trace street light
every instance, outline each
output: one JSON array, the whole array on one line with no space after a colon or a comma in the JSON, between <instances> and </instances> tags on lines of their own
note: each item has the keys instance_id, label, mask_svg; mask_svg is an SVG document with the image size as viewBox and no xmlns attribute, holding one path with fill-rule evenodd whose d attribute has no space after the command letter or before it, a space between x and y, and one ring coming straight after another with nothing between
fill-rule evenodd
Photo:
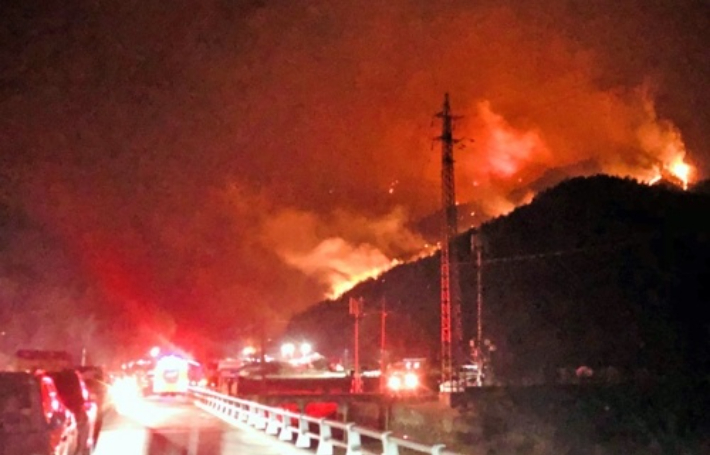
<instances>
[{"instance_id":1,"label":"street light","mask_svg":"<svg viewBox=\"0 0 710 455\"><path fill-rule=\"evenodd\" d=\"M292 357L295 351L295 347L293 343L283 343L281 347L281 353L284 358L288 358Z\"/></svg>"},{"instance_id":2,"label":"street light","mask_svg":"<svg viewBox=\"0 0 710 455\"><path fill-rule=\"evenodd\" d=\"M157 358L160 353L160 348L157 346L155 346L150 349L149 353L152 358Z\"/></svg>"},{"instance_id":3,"label":"street light","mask_svg":"<svg viewBox=\"0 0 710 455\"><path fill-rule=\"evenodd\" d=\"M246 346L248 347L244 347L242 351L243 356L248 357L253 355L256 353L256 349L255 348L251 346Z\"/></svg>"},{"instance_id":4,"label":"street light","mask_svg":"<svg viewBox=\"0 0 710 455\"><path fill-rule=\"evenodd\" d=\"M312 347L310 343L305 342L301 344L300 349L302 356L306 356L312 352Z\"/></svg>"}]
</instances>

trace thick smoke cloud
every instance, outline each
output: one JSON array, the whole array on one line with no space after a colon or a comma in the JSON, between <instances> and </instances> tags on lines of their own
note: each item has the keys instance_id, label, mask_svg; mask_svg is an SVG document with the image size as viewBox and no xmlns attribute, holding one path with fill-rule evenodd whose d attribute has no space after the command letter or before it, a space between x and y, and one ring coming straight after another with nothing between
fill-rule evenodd
<instances>
[{"instance_id":1,"label":"thick smoke cloud","mask_svg":"<svg viewBox=\"0 0 710 455\"><path fill-rule=\"evenodd\" d=\"M562 176L600 171L651 179L656 167L683 156L686 142L702 174L707 145L705 101L708 64L702 51L706 6L692 2L562 2L488 2L393 0L365 8L358 2L186 1L167 7L156 1L50 3L36 8L24 1L6 4L3 19L2 124L4 198L18 201L60 234L109 298L125 306L129 318L150 321L168 336L190 332L242 336L234 325L249 327L259 320L281 321L366 273L366 268L384 269L435 240L418 234L415 222L440 206L440 160L436 114L447 91L457 114L457 198L491 216L507 212Z\"/></svg>"},{"instance_id":2,"label":"thick smoke cloud","mask_svg":"<svg viewBox=\"0 0 710 455\"><path fill-rule=\"evenodd\" d=\"M405 212L400 207L381 217L366 217L339 209L323 218L314 213L297 212L292 210L284 211L265 221L265 244L271 245L284 262L314 277L327 286L327 297L334 298L348 290L357 282L374 277L427 248L424 238L410 230Z\"/></svg>"}]
</instances>

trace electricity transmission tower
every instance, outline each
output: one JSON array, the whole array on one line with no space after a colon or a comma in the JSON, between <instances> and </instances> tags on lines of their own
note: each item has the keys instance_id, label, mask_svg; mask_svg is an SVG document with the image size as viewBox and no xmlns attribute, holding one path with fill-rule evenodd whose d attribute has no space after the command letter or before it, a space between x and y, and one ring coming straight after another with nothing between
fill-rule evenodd
<instances>
[{"instance_id":1,"label":"electricity transmission tower","mask_svg":"<svg viewBox=\"0 0 710 455\"><path fill-rule=\"evenodd\" d=\"M457 254L455 244L458 221L455 192L453 146L458 140L453 138L453 122L455 118L451 113L448 92L445 96L442 111L435 115L442 120L442 134L436 138L442 145L442 202L444 214L443 235L441 254L441 384L451 384L451 392L458 391L458 368L461 362L462 352L462 336L460 290L458 275Z\"/></svg>"},{"instance_id":2,"label":"electricity transmission tower","mask_svg":"<svg viewBox=\"0 0 710 455\"><path fill-rule=\"evenodd\" d=\"M354 330L354 367L353 378L351 386L351 393L362 393L363 389L360 364L360 339L359 326L360 320L363 316L364 304L363 298L356 299L351 297L349 305L349 313L353 316L355 321Z\"/></svg>"}]
</instances>

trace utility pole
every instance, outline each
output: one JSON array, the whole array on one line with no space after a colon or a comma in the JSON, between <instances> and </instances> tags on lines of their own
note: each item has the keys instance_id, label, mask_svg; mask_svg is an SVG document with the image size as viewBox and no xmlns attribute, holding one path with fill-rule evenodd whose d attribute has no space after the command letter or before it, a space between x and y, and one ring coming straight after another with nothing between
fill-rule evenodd
<instances>
[{"instance_id":1,"label":"utility pole","mask_svg":"<svg viewBox=\"0 0 710 455\"><path fill-rule=\"evenodd\" d=\"M437 138L442 144L442 168L441 172L442 186L442 207L444 211L443 236L441 252L441 382L450 384L452 392L458 391L458 367L461 361L462 353L462 335L457 256L454 242L458 231L458 221L455 192L453 145L459 141L453 138L453 122L455 118L451 112L448 93L446 92L442 110L435 116L442 119L442 134Z\"/></svg>"},{"instance_id":2,"label":"utility pole","mask_svg":"<svg viewBox=\"0 0 710 455\"><path fill-rule=\"evenodd\" d=\"M351 297L349 304L349 313L354 316L354 374L352 379L351 392L354 393L362 393L362 385L360 369L359 348L359 321L362 315L364 303L362 298L356 299Z\"/></svg>"},{"instance_id":3,"label":"utility pole","mask_svg":"<svg viewBox=\"0 0 710 455\"><path fill-rule=\"evenodd\" d=\"M383 297L381 301L381 319L380 323L381 327L380 342L380 391L384 392L386 384L385 382L386 356L386 318L387 314L386 307L386 299Z\"/></svg>"},{"instance_id":4,"label":"utility pole","mask_svg":"<svg viewBox=\"0 0 710 455\"><path fill-rule=\"evenodd\" d=\"M472 232L472 239L471 246L476 258L476 321L477 324L474 356L477 366L477 385L482 386L482 379L484 363L483 350L483 327L482 308L483 304L482 297L482 246L481 235L478 229Z\"/></svg>"},{"instance_id":5,"label":"utility pole","mask_svg":"<svg viewBox=\"0 0 710 455\"><path fill-rule=\"evenodd\" d=\"M265 327L266 323L265 319L261 319L259 329L260 356L261 380L261 393L264 394L267 392L267 381L266 374L267 370L266 363L266 338Z\"/></svg>"}]
</instances>

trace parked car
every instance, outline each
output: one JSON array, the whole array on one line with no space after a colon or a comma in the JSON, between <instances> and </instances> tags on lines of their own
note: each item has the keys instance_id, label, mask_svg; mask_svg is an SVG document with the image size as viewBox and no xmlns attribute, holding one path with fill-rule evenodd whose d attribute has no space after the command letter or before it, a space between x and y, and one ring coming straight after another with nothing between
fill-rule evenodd
<instances>
[{"instance_id":1,"label":"parked car","mask_svg":"<svg viewBox=\"0 0 710 455\"><path fill-rule=\"evenodd\" d=\"M94 444L98 442L98 437L102 428L104 415L109 409L111 405L108 392L109 388L103 369L97 366L82 366L77 369L85 383L89 393L90 400L97 404L98 410L97 421L94 430Z\"/></svg>"},{"instance_id":2,"label":"parked car","mask_svg":"<svg viewBox=\"0 0 710 455\"><path fill-rule=\"evenodd\" d=\"M33 374L25 372L0 372L0 455L30 454L43 455L74 455L78 446L78 431L76 419L72 413L61 400L52 379L42 373Z\"/></svg>"},{"instance_id":3,"label":"parked car","mask_svg":"<svg viewBox=\"0 0 710 455\"><path fill-rule=\"evenodd\" d=\"M66 405L74 414L76 418L78 430L78 444L76 455L87 455L91 453L95 446L95 430L97 425L98 413L98 407L96 403L90 399L89 392L83 380L78 372L72 369L66 369L61 371L48 373L55 383L60 396Z\"/></svg>"},{"instance_id":4,"label":"parked car","mask_svg":"<svg viewBox=\"0 0 710 455\"><path fill-rule=\"evenodd\" d=\"M97 366L82 366L76 368L85 383L91 397L98 405L100 412L105 412L109 404L107 399L108 391L108 384L103 369Z\"/></svg>"}]
</instances>

